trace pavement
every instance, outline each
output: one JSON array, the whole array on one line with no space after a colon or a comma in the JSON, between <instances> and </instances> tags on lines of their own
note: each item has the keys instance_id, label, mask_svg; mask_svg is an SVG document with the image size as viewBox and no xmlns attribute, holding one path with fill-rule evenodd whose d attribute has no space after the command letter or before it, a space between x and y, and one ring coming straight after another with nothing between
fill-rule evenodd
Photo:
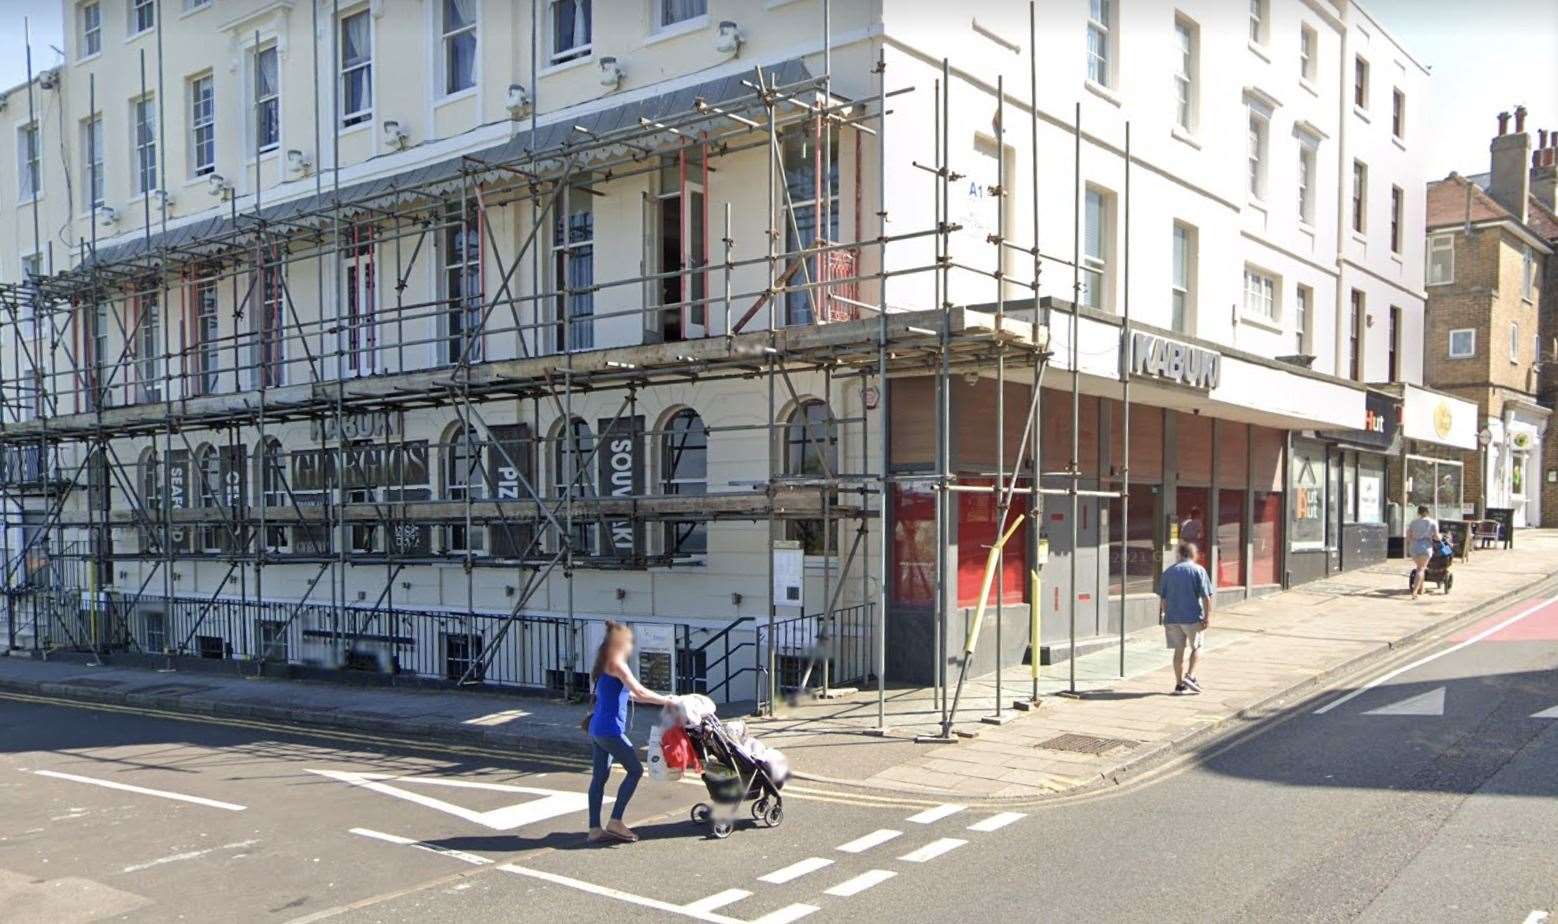
<instances>
[{"instance_id":1,"label":"pavement","mask_svg":"<svg viewBox=\"0 0 1558 924\"><path fill-rule=\"evenodd\" d=\"M863 791L842 794L797 779L784 789L784 821L772 829L746 820L724 841L689 819L689 807L706 796L697 781L643 782L625 816L644 839L633 845L591 847L583 839L586 772L572 755L315 728L126 704L88 703L52 694L0 693L0 919L18 924L326 922L690 920L734 924L847 921L1044 920L1187 922L1544 922L1558 909L1558 773L1558 600L1546 590L1520 595L1440 636L1401 647L1344 682L1318 682L1291 708L1108 789L1003 804Z\"/></svg>"},{"instance_id":2,"label":"pavement","mask_svg":"<svg viewBox=\"0 0 1558 924\"><path fill-rule=\"evenodd\" d=\"M1014 714L1011 701L1029 698L1035 685L1022 668L970 681L959 704L956 744L924 744L914 739L939 731L942 707L934 689L889 689L879 719L875 691L793 703L775 717L751 721L752 730L787 753L799 776L821 792L955 799L982 803L1025 802L1111 786L1197 752L1203 746L1283 713L1297 700L1367 669L1405 647L1446 634L1466 622L1504 609L1558 577L1558 530L1523 530L1512 550L1480 550L1456 566L1454 592L1409 599L1403 562L1393 561L1287 591L1217 608L1199 673L1206 692L1196 697L1171 697L1172 674L1159 630L1151 629L1126 639L1123 678L1118 647L1087 654L1068 664L1042 667L1037 710ZM588 755L588 741L577 729L583 706L548 699L458 690L411 689L263 679L210 671L165 672L68 660L0 659L0 690L378 736L392 740L478 747L514 754ZM633 738L644 741L655 711L635 710ZM1004 724L986 724L999 705Z\"/></svg>"}]
</instances>

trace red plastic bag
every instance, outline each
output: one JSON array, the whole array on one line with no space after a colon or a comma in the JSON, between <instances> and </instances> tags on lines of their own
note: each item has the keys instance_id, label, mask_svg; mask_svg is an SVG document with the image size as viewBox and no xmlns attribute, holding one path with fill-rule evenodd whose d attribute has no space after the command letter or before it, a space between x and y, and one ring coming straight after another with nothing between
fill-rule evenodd
<instances>
[{"instance_id":1,"label":"red plastic bag","mask_svg":"<svg viewBox=\"0 0 1558 924\"><path fill-rule=\"evenodd\" d=\"M673 725L662 732L661 743L667 768L671 770L691 770L695 772L702 772L702 766L683 727L679 725Z\"/></svg>"}]
</instances>

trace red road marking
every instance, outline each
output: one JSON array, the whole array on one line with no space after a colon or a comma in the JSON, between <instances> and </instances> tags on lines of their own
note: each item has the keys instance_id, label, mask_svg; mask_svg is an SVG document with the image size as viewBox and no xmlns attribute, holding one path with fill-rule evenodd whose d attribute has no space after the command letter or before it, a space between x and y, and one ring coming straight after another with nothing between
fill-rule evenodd
<instances>
[{"instance_id":1,"label":"red road marking","mask_svg":"<svg viewBox=\"0 0 1558 924\"><path fill-rule=\"evenodd\" d=\"M1558 641L1558 603L1553 603L1524 619L1488 637L1486 641ZM1456 634L1451 641L1460 642L1476 635L1529 607L1538 598L1532 598L1514 605L1503 611L1489 616Z\"/></svg>"}]
</instances>

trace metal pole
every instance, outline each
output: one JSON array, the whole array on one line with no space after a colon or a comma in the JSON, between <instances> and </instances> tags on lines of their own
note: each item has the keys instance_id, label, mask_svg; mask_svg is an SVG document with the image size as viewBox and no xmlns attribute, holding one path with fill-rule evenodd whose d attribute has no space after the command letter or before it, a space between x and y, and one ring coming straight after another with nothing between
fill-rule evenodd
<instances>
[{"instance_id":1,"label":"metal pole","mask_svg":"<svg viewBox=\"0 0 1558 924\"><path fill-rule=\"evenodd\" d=\"M1131 290L1130 279L1131 227L1130 217L1131 197L1131 122L1125 123L1123 215L1124 241L1123 264L1123 320L1120 345L1121 367L1122 422L1120 503L1121 511L1121 565L1119 619L1119 674L1122 679L1126 672L1126 610L1129 567L1130 409L1130 380L1132 340L1130 305Z\"/></svg>"},{"instance_id":2,"label":"metal pole","mask_svg":"<svg viewBox=\"0 0 1558 924\"><path fill-rule=\"evenodd\" d=\"M1031 333L1036 350L1039 336L1042 262L1040 256L1039 160L1038 119L1039 104L1037 76L1036 3L1029 0L1030 143L1030 180L1033 283L1032 287L1033 309ZM1043 520L1042 497L1035 492L1029 499L1030 610L1029 643L1031 686L1030 701L1037 704L1039 696L1040 629L1038 612L1041 605L1038 556L1041 548L1040 536ZM1042 359L1035 362L1029 428L1031 436L1032 487L1036 492L1040 487L1042 467L1040 425L1042 418L1040 411Z\"/></svg>"},{"instance_id":3,"label":"metal pole","mask_svg":"<svg viewBox=\"0 0 1558 924\"><path fill-rule=\"evenodd\" d=\"M1081 198L1083 183L1080 167L1081 125L1081 104L1077 101L1074 112L1073 212L1072 301L1069 330L1069 361L1071 368L1071 452L1069 467L1071 545L1069 567L1069 590L1068 693L1076 695L1076 607L1078 596L1078 571L1077 562L1081 537L1078 529L1079 511L1079 424L1080 412L1078 331L1081 299L1081 283L1080 270L1082 229Z\"/></svg>"},{"instance_id":4,"label":"metal pole","mask_svg":"<svg viewBox=\"0 0 1558 924\"><path fill-rule=\"evenodd\" d=\"M1004 322L1006 281L1002 271L1005 263L1006 223L1005 205L1006 191L1004 128L1004 75L997 75L997 110L995 127L997 162L997 187L995 200L997 209L996 257L996 329L1002 331ZM1005 528L1010 503L1009 494L1005 489L1005 348L1003 340L996 357L996 484L997 488L996 539ZM1005 558L1005 543L1001 542L997 550L995 647L996 667L995 719L999 722L1003 715L1003 642Z\"/></svg>"},{"instance_id":5,"label":"metal pole","mask_svg":"<svg viewBox=\"0 0 1558 924\"><path fill-rule=\"evenodd\" d=\"M949 551L951 536L951 497L947 489L950 482L951 436L950 413L951 396L949 334L951 297L949 272L950 256L950 153L949 149L950 95L950 68L948 58L941 61L940 96L937 123L938 168L937 173L939 207L938 226L940 301L937 307L940 316L938 345L940 357L938 400L938 451L936 488L939 526L937 624L936 635L938 684L940 688L941 733L944 738L951 735L951 714L947 700L946 639L952 603L957 593L957 575L950 562Z\"/></svg>"},{"instance_id":6,"label":"metal pole","mask_svg":"<svg viewBox=\"0 0 1558 924\"><path fill-rule=\"evenodd\" d=\"M885 50L879 50L878 73L877 182L879 230L878 243L878 270L881 275L878 285L878 391L877 404L879 420L880 465L879 486L879 581L875 619L875 657L877 692L877 728L885 731L885 684L886 614L888 603L888 584L891 564L889 538L890 525L890 434L888 356L886 245L888 213L886 197L886 73Z\"/></svg>"}]
</instances>

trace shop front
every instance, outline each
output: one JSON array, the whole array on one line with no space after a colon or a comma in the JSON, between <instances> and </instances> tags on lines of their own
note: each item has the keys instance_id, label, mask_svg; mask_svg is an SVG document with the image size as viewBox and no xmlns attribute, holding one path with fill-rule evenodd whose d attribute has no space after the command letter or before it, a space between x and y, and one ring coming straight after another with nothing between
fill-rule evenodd
<instances>
[{"instance_id":1,"label":"shop front","mask_svg":"<svg viewBox=\"0 0 1558 924\"><path fill-rule=\"evenodd\" d=\"M1402 452L1399 460L1393 460L1391 471L1392 499L1399 499L1401 505L1389 520L1391 555L1402 555L1404 524L1414 517L1419 506L1425 506L1436 519L1460 520L1475 513L1475 502L1469 503L1465 495L1465 472L1467 460L1477 458L1479 447L1477 432L1478 409L1474 403L1425 388L1408 385L1398 385L1402 408L1401 426Z\"/></svg>"},{"instance_id":2,"label":"shop front","mask_svg":"<svg viewBox=\"0 0 1558 924\"><path fill-rule=\"evenodd\" d=\"M1393 498L1390 483L1391 459L1400 455L1400 400L1387 392L1371 389L1365 393L1365 414L1362 428L1319 431L1294 436L1291 492L1294 496L1291 552L1293 583L1301 583L1386 560L1389 551L1390 523L1400 518L1400 501Z\"/></svg>"}]
</instances>

